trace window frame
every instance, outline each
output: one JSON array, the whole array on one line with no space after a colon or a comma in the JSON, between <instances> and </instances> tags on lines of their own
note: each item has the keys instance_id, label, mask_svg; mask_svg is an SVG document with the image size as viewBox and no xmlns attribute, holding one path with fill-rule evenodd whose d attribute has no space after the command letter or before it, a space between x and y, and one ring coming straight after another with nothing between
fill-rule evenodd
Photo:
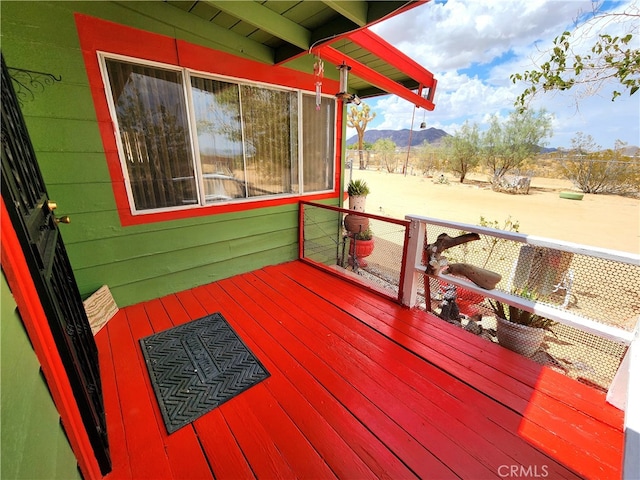
<instances>
[{"instance_id":1,"label":"window frame","mask_svg":"<svg viewBox=\"0 0 640 480\"><path fill-rule=\"evenodd\" d=\"M309 192L304 191L304 182L303 99L305 95L316 97L315 92L296 87L209 72L189 67L100 50L96 50L100 72L110 117L113 127L119 162L131 216L147 216L157 214L216 208L247 204L267 204L271 201L294 200L335 193L337 189L339 165L337 159L340 137L338 129L340 103L331 95L322 92L322 97L333 100L334 113L333 124L333 150L330 154L333 161L332 186L328 189ZM295 94L297 105L297 126L295 134L297 141L297 156L295 165L292 163L289 173L296 171L297 179L296 192L267 195L256 197L246 197L207 203L204 186L204 182L196 122L191 80L193 76L208 79L236 84L240 88L244 85ZM188 122L188 137L190 141L191 162L195 178L197 203L189 205L180 205L148 209L137 209L129 174L112 92L106 65L107 60L121 61L147 67L163 69L181 74L183 96ZM243 162L247 162L244 154L246 146L243 138ZM244 121L241 113L241 123L244 127ZM242 99L239 107L242 111Z\"/></svg>"}]
</instances>

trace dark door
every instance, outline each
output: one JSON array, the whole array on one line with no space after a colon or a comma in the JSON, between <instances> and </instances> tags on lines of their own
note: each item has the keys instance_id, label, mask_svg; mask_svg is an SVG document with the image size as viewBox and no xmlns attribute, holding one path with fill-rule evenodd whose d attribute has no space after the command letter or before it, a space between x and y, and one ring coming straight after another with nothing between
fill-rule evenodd
<instances>
[{"instance_id":1,"label":"dark door","mask_svg":"<svg viewBox=\"0 0 640 480\"><path fill-rule=\"evenodd\" d=\"M111 470L97 352L96 346L77 286L58 227L59 220L54 215L55 205L49 199L6 65L2 56L2 185L2 194L15 230L18 235L51 330L71 384L82 418L103 475Z\"/></svg>"}]
</instances>

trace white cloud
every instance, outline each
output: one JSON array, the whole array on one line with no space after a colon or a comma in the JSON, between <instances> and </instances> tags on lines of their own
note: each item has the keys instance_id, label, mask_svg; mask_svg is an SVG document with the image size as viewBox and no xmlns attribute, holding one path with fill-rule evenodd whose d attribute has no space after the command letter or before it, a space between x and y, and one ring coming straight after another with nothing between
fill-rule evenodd
<instances>
[{"instance_id":1,"label":"white cloud","mask_svg":"<svg viewBox=\"0 0 640 480\"><path fill-rule=\"evenodd\" d=\"M514 101L525 87L511 83L510 75L532 68L542 53L549 48L554 38L566 30L573 30L574 22L580 15L591 11L592 3L588 0L483 0L449 0L445 3L430 2L375 26L374 31L435 74L438 83L435 100L436 108L432 113L417 109L414 129L424 118L427 124L453 133L467 120L481 124L494 113L504 115L513 108ZM578 130L591 135L604 147L612 147L615 140L620 139L631 144L640 144L640 93L611 102L611 89L607 88L598 95L580 100L576 111L575 93L558 95L549 94L535 99L534 108L544 108L555 115L554 136L549 143L553 146L569 146L571 138ZM410 127L413 105L394 97L367 100L378 116L372 128L402 129ZM593 26L584 32L587 39L600 32L617 34L625 30L610 21ZM622 3L621 9L637 6L635 0Z\"/></svg>"}]
</instances>

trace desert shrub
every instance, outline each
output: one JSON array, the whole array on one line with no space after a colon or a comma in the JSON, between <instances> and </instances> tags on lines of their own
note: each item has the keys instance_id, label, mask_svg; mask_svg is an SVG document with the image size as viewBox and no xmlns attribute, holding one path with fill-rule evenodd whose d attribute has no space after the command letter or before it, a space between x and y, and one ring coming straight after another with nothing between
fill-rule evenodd
<instances>
[{"instance_id":1,"label":"desert shrub","mask_svg":"<svg viewBox=\"0 0 640 480\"><path fill-rule=\"evenodd\" d=\"M505 253L502 250L506 247L508 243L506 240L496 237L483 236L482 238L484 243L482 249L486 255L483 267L486 267L489 261L494 255L498 255L500 260L504 260ZM483 216L480 217L479 225L485 227L512 232L518 233L520 225L518 220L512 220L511 216L508 216L506 220L501 224L498 220L491 220L487 219Z\"/></svg>"},{"instance_id":2,"label":"desert shrub","mask_svg":"<svg viewBox=\"0 0 640 480\"><path fill-rule=\"evenodd\" d=\"M411 149L412 156L409 161L409 163L417 168L418 171L425 175L433 175L437 172L443 170L445 162L445 155L443 149L439 146L429 144L426 141L418 147Z\"/></svg>"},{"instance_id":3,"label":"desert shrub","mask_svg":"<svg viewBox=\"0 0 640 480\"><path fill-rule=\"evenodd\" d=\"M574 183L582 192L596 194L600 193L639 196L640 188L640 163L627 160L614 160L603 158L598 155L592 155L585 157L575 157L561 161L561 167L563 175Z\"/></svg>"},{"instance_id":4,"label":"desert shrub","mask_svg":"<svg viewBox=\"0 0 640 480\"><path fill-rule=\"evenodd\" d=\"M485 269L489 264L490 260L493 262L501 262L508 258L509 252L510 242L502 238L485 235L481 235L481 240L478 242L473 242L465 243L447 250L449 263L472 263L480 265ZM520 226L519 221L508 216L502 223L497 220L491 220L481 216L477 225L484 227L511 232L518 233ZM461 235L468 232L461 230L455 235Z\"/></svg>"},{"instance_id":5,"label":"desert shrub","mask_svg":"<svg viewBox=\"0 0 640 480\"><path fill-rule=\"evenodd\" d=\"M377 154L375 155L381 158L387 172L391 173L395 172L398 167L398 158L396 154L396 144L389 138L380 138L372 145L372 149Z\"/></svg>"}]
</instances>

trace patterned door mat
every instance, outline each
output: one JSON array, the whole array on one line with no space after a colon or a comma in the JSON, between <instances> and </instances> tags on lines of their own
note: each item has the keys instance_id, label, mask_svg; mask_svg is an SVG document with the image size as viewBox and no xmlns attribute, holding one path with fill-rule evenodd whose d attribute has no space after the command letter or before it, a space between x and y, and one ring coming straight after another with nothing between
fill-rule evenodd
<instances>
[{"instance_id":1,"label":"patterned door mat","mask_svg":"<svg viewBox=\"0 0 640 480\"><path fill-rule=\"evenodd\" d=\"M214 313L203 318L139 339L152 383L168 433L172 433L268 377L269 373L248 348L220 313Z\"/></svg>"}]
</instances>

